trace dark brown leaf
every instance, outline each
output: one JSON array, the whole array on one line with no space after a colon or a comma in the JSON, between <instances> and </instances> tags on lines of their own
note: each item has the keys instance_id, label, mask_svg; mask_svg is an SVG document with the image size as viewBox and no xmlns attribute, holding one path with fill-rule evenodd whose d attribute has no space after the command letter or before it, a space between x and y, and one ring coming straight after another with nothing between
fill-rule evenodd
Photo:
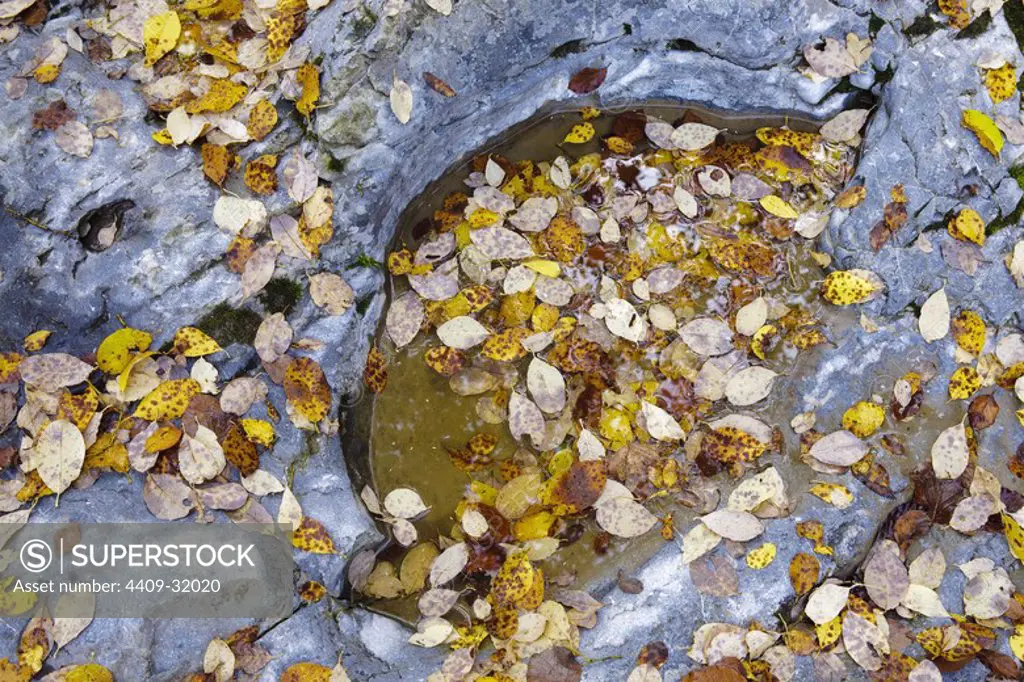
<instances>
[{"instance_id":1,"label":"dark brown leaf","mask_svg":"<svg viewBox=\"0 0 1024 682\"><path fill-rule=\"evenodd\" d=\"M644 588L643 583L638 579L634 577L628 576L621 570L619 570L617 578L617 585L620 590L627 594L638 594L642 592Z\"/></svg>"},{"instance_id":2,"label":"dark brown leaf","mask_svg":"<svg viewBox=\"0 0 1024 682\"><path fill-rule=\"evenodd\" d=\"M668 658L669 654L669 650L666 644L662 641L652 641L643 646L637 658L636 666L647 664L659 669L664 665Z\"/></svg>"},{"instance_id":3,"label":"dark brown leaf","mask_svg":"<svg viewBox=\"0 0 1024 682\"><path fill-rule=\"evenodd\" d=\"M582 666L568 649L561 647L554 647L530 658L527 671L527 682L578 682L582 677Z\"/></svg>"},{"instance_id":4,"label":"dark brown leaf","mask_svg":"<svg viewBox=\"0 0 1024 682\"><path fill-rule=\"evenodd\" d=\"M423 72L423 77L425 81L433 90L446 97L451 98L457 95L456 91L446 82L437 76L429 72Z\"/></svg>"},{"instance_id":5,"label":"dark brown leaf","mask_svg":"<svg viewBox=\"0 0 1024 682\"><path fill-rule=\"evenodd\" d=\"M63 124L76 118L75 112L69 109L65 101L61 99L50 103L48 106L35 112L32 119L32 128L53 131L61 127Z\"/></svg>"},{"instance_id":6,"label":"dark brown leaf","mask_svg":"<svg viewBox=\"0 0 1024 682\"><path fill-rule=\"evenodd\" d=\"M738 575L732 561L719 553L710 557L696 560L689 565L691 579L694 585L700 592L714 596L723 597L733 596L739 594Z\"/></svg>"},{"instance_id":7,"label":"dark brown leaf","mask_svg":"<svg viewBox=\"0 0 1024 682\"><path fill-rule=\"evenodd\" d=\"M914 485L914 501L924 509L933 522L941 524L948 524L955 507L964 495L964 486L958 479L950 480L940 480L936 478L930 464L913 472L910 477Z\"/></svg>"},{"instance_id":8,"label":"dark brown leaf","mask_svg":"<svg viewBox=\"0 0 1024 682\"><path fill-rule=\"evenodd\" d=\"M1021 670L1014 659L1004 654L989 649L985 649L978 653L978 658L985 666L989 668L996 677L1010 679L1019 679Z\"/></svg>"},{"instance_id":9,"label":"dark brown leaf","mask_svg":"<svg viewBox=\"0 0 1024 682\"><path fill-rule=\"evenodd\" d=\"M977 396L971 401L968 412L969 420L971 428L977 431L990 427L995 421L999 413L999 406L993 396L989 394Z\"/></svg>"},{"instance_id":10,"label":"dark brown leaf","mask_svg":"<svg viewBox=\"0 0 1024 682\"><path fill-rule=\"evenodd\" d=\"M901 550L905 551L913 541L927 533L932 524L927 514L923 511L914 509L906 512L897 518L894 528L894 537Z\"/></svg>"},{"instance_id":11,"label":"dark brown leaf","mask_svg":"<svg viewBox=\"0 0 1024 682\"><path fill-rule=\"evenodd\" d=\"M598 68L586 67L574 74L570 80L568 86L570 90L577 94L585 94L595 91L604 81L607 74L607 68Z\"/></svg>"},{"instance_id":12,"label":"dark brown leaf","mask_svg":"<svg viewBox=\"0 0 1024 682\"><path fill-rule=\"evenodd\" d=\"M734 658L724 660L713 666L698 669L688 673L682 678L681 682L744 682L746 678L737 668L729 665L729 663L735 661L738 667L739 662Z\"/></svg>"}]
</instances>

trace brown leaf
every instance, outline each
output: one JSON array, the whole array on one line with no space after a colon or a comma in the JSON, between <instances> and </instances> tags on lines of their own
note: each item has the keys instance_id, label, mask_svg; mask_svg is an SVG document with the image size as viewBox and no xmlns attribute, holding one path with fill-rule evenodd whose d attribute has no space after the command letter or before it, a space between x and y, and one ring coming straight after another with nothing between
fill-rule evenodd
<instances>
[{"instance_id":1,"label":"brown leaf","mask_svg":"<svg viewBox=\"0 0 1024 682\"><path fill-rule=\"evenodd\" d=\"M1004 654L988 649L984 649L978 653L977 658L987 667L988 667L997 678L1014 679L1019 679L1021 672L1019 666L1013 658Z\"/></svg>"},{"instance_id":2,"label":"brown leaf","mask_svg":"<svg viewBox=\"0 0 1024 682\"><path fill-rule=\"evenodd\" d=\"M61 127L63 124L76 118L75 112L69 109L65 101L61 99L51 103L46 107L35 112L32 118L32 128L53 131Z\"/></svg>"},{"instance_id":3,"label":"brown leaf","mask_svg":"<svg viewBox=\"0 0 1024 682\"><path fill-rule=\"evenodd\" d=\"M723 597L733 596L739 594L738 575L732 561L723 555L717 554L707 558L699 559L689 564L690 576L694 585L700 592L714 596Z\"/></svg>"},{"instance_id":4,"label":"brown leaf","mask_svg":"<svg viewBox=\"0 0 1024 682\"><path fill-rule=\"evenodd\" d=\"M451 98L457 95L456 91L446 82L437 76L429 72L423 72L423 77L425 81L433 90L446 97Z\"/></svg>"},{"instance_id":5,"label":"brown leaf","mask_svg":"<svg viewBox=\"0 0 1024 682\"><path fill-rule=\"evenodd\" d=\"M968 416L970 425L975 431L985 429L991 426L995 421L999 413L999 405L991 394L976 396L970 403L968 411Z\"/></svg>"},{"instance_id":6,"label":"brown leaf","mask_svg":"<svg viewBox=\"0 0 1024 682\"><path fill-rule=\"evenodd\" d=\"M956 505L964 495L964 485L957 479L946 479L938 480L929 465L912 473L910 477L914 485L914 501L922 506L933 522L941 524L948 524Z\"/></svg>"},{"instance_id":7,"label":"brown leaf","mask_svg":"<svg viewBox=\"0 0 1024 682\"><path fill-rule=\"evenodd\" d=\"M894 525L894 537L901 550L905 551L913 541L927 533L932 524L928 514L920 510L910 510L898 517Z\"/></svg>"},{"instance_id":8,"label":"brown leaf","mask_svg":"<svg viewBox=\"0 0 1024 682\"><path fill-rule=\"evenodd\" d=\"M666 644L662 641L652 641L643 646L636 660L636 665L650 665L659 669L664 665L668 658L669 654L669 650Z\"/></svg>"},{"instance_id":9,"label":"brown leaf","mask_svg":"<svg viewBox=\"0 0 1024 682\"><path fill-rule=\"evenodd\" d=\"M607 74L607 68L600 68L586 67L575 73L570 80L568 86L570 90L577 94L585 94L595 91L604 81Z\"/></svg>"},{"instance_id":10,"label":"brown leaf","mask_svg":"<svg viewBox=\"0 0 1024 682\"><path fill-rule=\"evenodd\" d=\"M527 682L578 682L582 677L582 666L576 659L572 652L563 647L554 647L530 658L527 671Z\"/></svg>"},{"instance_id":11,"label":"brown leaf","mask_svg":"<svg viewBox=\"0 0 1024 682\"><path fill-rule=\"evenodd\" d=\"M810 554L801 552L796 554L791 561L789 568L790 581L797 595L803 595L808 593L814 586L818 580L820 572L820 564L817 558Z\"/></svg>"},{"instance_id":12,"label":"brown leaf","mask_svg":"<svg viewBox=\"0 0 1024 682\"><path fill-rule=\"evenodd\" d=\"M681 682L743 682L747 678L735 668L727 665L727 661L734 661L737 659L724 659L726 660L713 666L702 668L688 673L682 678Z\"/></svg>"},{"instance_id":13,"label":"brown leaf","mask_svg":"<svg viewBox=\"0 0 1024 682\"><path fill-rule=\"evenodd\" d=\"M620 569L617 578L617 585L620 590L627 594L638 594L642 592L644 588L643 582L634 577L628 576ZM12 452L13 455L13 448L11 448Z\"/></svg>"}]
</instances>

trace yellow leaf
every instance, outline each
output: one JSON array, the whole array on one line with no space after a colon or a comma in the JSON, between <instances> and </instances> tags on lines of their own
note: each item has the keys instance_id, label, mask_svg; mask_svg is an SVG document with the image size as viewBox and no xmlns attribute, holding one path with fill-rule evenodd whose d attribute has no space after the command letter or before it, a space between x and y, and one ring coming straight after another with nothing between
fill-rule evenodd
<instances>
[{"instance_id":1,"label":"yellow leaf","mask_svg":"<svg viewBox=\"0 0 1024 682\"><path fill-rule=\"evenodd\" d=\"M795 209L788 203L776 195L768 195L761 198L759 202L762 207L771 214L784 219L795 219L800 216Z\"/></svg>"},{"instance_id":2,"label":"yellow leaf","mask_svg":"<svg viewBox=\"0 0 1024 682\"><path fill-rule=\"evenodd\" d=\"M980 215L974 210L969 208L965 208L958 213L947 225L947 231L953 237L961 241L968 241L983 246L985 242L985 225Z\"/></svg>"},{"instance_id":3,"label":"yellow leaf","mask_svg":"<svg viewBox=\"0 0 1024 682\"><path fill-rule=\"evenodd\" d=\"M745 559L748 566L753 569L758 570L765 568L773 562L777 553L777 548L775 544L770 542L766 542L759 547L754 549L747 553Z\"/></svg>"},{"instance_id":4,"label":"yellow leaf","mask_svg":"<svg viewBox=\"0 0 1024 682\"><path fill-rule=\"evenodd\" d=\"M957 400L961 400L969 398L981 387L982 381L980 376L974 367L965 366L959 368L951 374L948 390L951 399Z\"/></svg>"},{"instance_id":5,"label":"yellow leaf","mask_svg":"<svg viewBox=\"0 0 1024 682\"><path fill-rule=\"evenodd\" d=\"M100 344L97 350L97 364L101 370L108 374L120 374L127 368L132 359L133 351L147 351L152 341L151 335L147 332L131 328L124 328L116 331L107 336Z\"/></svg>"},{"instance_id":6,"label":"yellow leaf","mask_svg":"<svg viewBox=\"0 0 1024 682\"><path fill-rule=\"evenodd\" d=\"M160 452L176 445L180 442L182 435L182 431L174 426L168 425L159 428L151 435L147 439L144 445L144 449L148 453Z\"/></svg>"},{"instance_id":7,"label":"yellow leaf","mask_svg":"<svg viewBox=\"0 0 1024 682\"><path fill-rule=\"evenodd\" d=\"M173 340L174 353L189 357L200 357L222 351L218 343L201 330L193 327L185 327L178 330Z\"/></svg>"},{"instance_id":8,"label":"yellow leaf","mask_svg":"<svg viewBox=\"0 0 1024 682\"><path fill-rule=\"evenodd\" d=\"M87 664L75 666L67 672L63 682L114 682L114 678L108 669L99 664L93 663L87 663Z\"/></svg>"},{"instance_id":9,"label":"yellow leaf","mask_svg":"<svg viewBox=\"0 0 1024 682\"><path fill-rule=\"evenodd\" d=\"M548 260L531 260L523 263L524 266L540 274L548 277L555 278L559 276L561 272L561 268L559 262Z\"/></svg>"},{"instance_id":10,"label":"yellow leaf","mask_svg":"<svg viewBox=\"0 0 1024 682\"><path fill-rule=\"evenodd\" d=\"M517 540L520 542L547 537L551 527L557 518L554 514L546 511L535 513L515 522L514 529L514 534Z\"/></svg>"},{"instance_id":11,"label":"yellow leaf","mask_svg":"<svg viewBox=\"0 0 1024 682\"><path fill-rule=\"evenodd\" d=\"M873 281L871 277L878 278L871 272L860 270L850 270L848 271L834 271L827 276L822 285L822 294L827 301L836 305L847 305L860 303L870 300L881 287L879 281Z\"/></svg>"},{"instance_id":12,"label":"yellow leaf","mask_svg":"<svg viewBox=\"0 0 1024 682\"><path fill-rule=\"evenodd\" d=\"M53 82L58 76L60 72L60 64L44 63L39 66L34 70L33 75L34 79L40 84L47 84Z\"/></svg>"},{"instance_id":13,"label":"yellow leaf","mask_svg":"<svg viewBox=\"0 0 1024 682\"><path fill-rule=\"evenodd\" d=\"M841 615L838 615L834 618L826 623L815 625L819 648L823 650L827 648L837 641L842 634Z\"/></svg>"},{"instance_id":14,"label":"yellow leaf","mask_svg":"<svg viewBox=\"0 0 1024 682\"><path fill-rule=\"evenodd\" d=\"M1012 653L1020 660L1024 661L1024 625L1015 625L1014 634L1009 637L1009 643Z\"/></svg>"},{"instance_id":15,"label":"yellow leaf","mask_svg":"<svg viewBox=\"0 0 1024 682\"><path fill-rule=\"evenodd\" d=\"M1017 88L1017 80L1013 64L1009 62L996 69L986 69L984 75L983 81L993 103L997 104L1008 99L1013 95Z\"/></svg>"},{"instance_id":16,"label":"yellow leaf","mask_svg":"<svg viewBox=\"0 0 1024 682\"><path fill-rule=\"evenodd\" d=\"M951 328L952 334L958 346L972 355L979 355L983 349L986 336L986 330L984 322L980 316L973 311L966 310L959 313L951 322Z\"/></svg>"},{"instance_id":17,"label":"yellow leaf","mask_svg":"<svg viewBox=\"0 0 1024 682\"><path fill-rule=\"evenodd\" d=\"M173 145L173 139L167 129L163 129L152 133L151 138L159 144L169 146Z\"/></svg>"},{"instance_id":18,"label":"yellow leaf","mask_svg":"<svg viewBox=\"0 0 1024 682\"><path fill-rule=\"evenodd\" d=\"M208 143L204 143L201 148L201 156L203 163L203 169L204 173L214 184L221 186L226 178L235 156L225 146Z\"/></svg>"},{"instance_id":19,"label":"yellow leaf","mask_svg":"<svg viewBox=\"0 0 1024 682\"><path fill-rule=\"evenodd\" d=\"M1024 531L1014 518L1008 514L1002 513L1002 517L1004 532L1010 550L1017 559L1024 562Z\"/></svg>"},{"instance_id":20,"label":"yellow leaf","mask_svg":"<svg viewBox=\"0 0 1024 682\"><path fill-rule=\"evenodd\" d=\"M597 108L593 107L584 107L580 112L582 118L586 121L591 120L600 116L600 112Z\"/></svg>"},{"instance_id":21,"label":"yellow leaf","mask_svg":"<svg viewBox=\"0 0 1024 682\"><path fill-rule=\"evenodd\" d=\"M149 17L144 24L143 33L146 54L145 59L145 66L151 66L175 47L181 33L181 26L179 18L174 9L167 12Z\"/></svg>"},{"instance_id":22,"label":"yellow leaf","mask_svg":"<svg viewBox=\"0 0 1024 682\"><path fill-rule=\"evenodd\" d=\"M847 487L838 484L821 482L811 486L809 492L818 497L827 503L839 509L843 509L849 506L853 502L854 497Z\"/></svg>"},{"instance_id":23,"label":"yellow leaf","mask_svg":"<svg viewBox=\"0 0 1024 682\"><path fill-rule=\"evenodd\" d=\"M317 67L310 62L306 62L296 70L296 78L298 83L302 89L302 93L295 105L298 111L308 118L319 100L320 95L319 74Z\"/></svg>"},{"instance_id":24,"label":"yellow leaf","mask_svg":"<svg viewBox=\"0 0 1024 682\"><path fill-rule=\"evenodd\" d=\"M301 662L289 666L281 675L280 682L329 682L331 675L331 669L319 664L308 662Z\"/></svg>"},{"instance_id":25,"label":"yellow leaf","mask_svg":"<svg viewBox=\"0 0 1024 682\"><path fill-rule=\"evenodd\" d=\"M285 372L284 385L286 396L290 404L310 422L317 423L327 416L331 402L330 388L320 365L310 358L296 358L289 365Z\"/></svg>"},{"instance_id":26,"label":"yellow leaf","mask_svg":"<svg viewBox=\"0 0 1024 682\"><path fill-rule=\"evenodd\" d=\"M250 112L247 126L247 130L252 138L258 141L264 139L272 130L278 121L278 114L276 109L272 103L264 98L255 104Z\"/></svg>"},{"instance_id":27,"label":"yellow leaf","mask_svg":"<svg viewBox=\"0 0 1024 682\"><path fill-rule=\"evenodd\" d=\"M332 539L323 525L319 522L309 517L303 516L299 526L295 531L292 538L292 543L295 548L317 554L333 554L337 552Z\"/></svg>"},{"instance_id":28,"label":"yellow leaf","mask_svg":"<svg viewBox=\"0 0 1024 682\"><path fill-rule=\"evenodd\" d=\"M191 114L208 112L215 113L222 113L227 111L240 101L249 92L245 85L237 84L227 79L218 79L212 81L207 91L200 97L185 104L185 110Z\"/></svg>"},{"instance_id":29,"label":"yellow leaf","mask_svg":"<svg viewBox=\"0 0 1024 682\"><path fill-rule=\"evenodd\" d=\"M0 580L0 616L8 617L23 614L33 607L37 599L36 593L22 590L14 591L10 589L11 583L16 579L13 575ZM10 679L14 680L19 678L9 676L12 672L3 665L8 659L3 659L0 663L0 673L8 673L8 679L0 676L0 680ZM31 675L26 675L23 679L27 682Z\"/></svg>"},{"instance_id":30,"label":"yellow leaf","mask_svg":"<svg viewBox=\"0 0 1024 682\"><path fill-rule=\"evenodd\" d=\"M885 412L882 406L872 402L861 401L850 407L844 414L842 420L843 428L850 431L859 438L866 438L873 434L885 421Z\"/></svg>"},{"instance_id":31,"label":"yellow leaf","mask_svg":"<svg viewBox=\"0 0 1024 682\"><path fill-rule=\"evenodd\" d=\"M265 154L247 164L244 174L244 181L247 187L255 193L263 195L271 194L277 190L277 183L276 168L278 157L272 154Z\"/></svg>"},{"instance_id":32,"label":"yellow leaf","mask_svg":"<svg viewBox=\"0 0 1024 682\"><path fill-rule=\"evenodd\" d=\"M275 431L273 425L264 420L247 418L241 420L242 427L249 440L267 447L272 447L275 437Z\"/></svg>"},{"instance_id":33,"label":"yellow leaf","mask_svg":"<svg viewBox=\"0 0 1024 682\"><path fill-rule=\"evenodd\" d=\"M982 112L975 110L963 110L961 123L964 127L974 132L982 146L994 156L998 157L1004 144L1004 140L1002 134L992 119Z\"/></svg>"},{"instance_id":34,"label":"yellow leaf","mask_svg":"<svg viewBox=\"0 0 1024 682\"><path fill-rule=\"evenodd\" d=\"M573 126L569 133L568 132L562 142L566 143L579 144L587 142L592 139L595 133L595 128L590 122L585 122Z\"/></svg>"},{"instance_id":35,"label":"yellow leaf","mask_svg":"<svg viewBox=\"0 0 1024 682\"><path fill-rule=\"evenodd\" d=\"M23 342L24 351L35 352L41 350L45 345L52 332L48 330L38 330L26 336Z\"/></svg>"},{"instance_id":36,"label":"yellow leaf","mask_svg":"<svg viewBox=\"0 0 1024 682\"><path fill-rule=\"evenodd\" d=\"M133 416L149 421L157 421L180 418L186 410L192 398L200 392L200 385L194 379L181 379L163 382L147 395L138 405Z\"/></svg>"}]
</instances>

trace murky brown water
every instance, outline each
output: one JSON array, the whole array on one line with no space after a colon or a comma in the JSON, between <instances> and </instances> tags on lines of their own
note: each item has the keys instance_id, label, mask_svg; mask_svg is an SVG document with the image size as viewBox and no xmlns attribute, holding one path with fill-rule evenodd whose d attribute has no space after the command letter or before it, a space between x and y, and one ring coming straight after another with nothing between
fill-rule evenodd
<instances>
[{"instance_id":1,"label":"murky brown water","mask_svg":"<svg viewBox=\"0 0 1024 682\"><path fill-rule=\"evenodd\" d=\"M427 367L422 356L434 335L422 335L402 351L388 353L389 344L381 343L388 361L389 383L383 394L366 396L354 409L353 420L361 424L362 436L369 439L369 467L363 477L382 495L396 487L412 487L432 509L415 523L422 541L450 534L457 523L454 511L472 477L454 467L444 446L458 447L478 432L493 434L499 441L493 456L496 461L510 457L517 447L505 424L488 424L478 416L475 407L478 396L459 397L448 388L448 380ZM612 581L620 569L630 573L666 544L656 531L632 540L613 538L606 553L596 556L592 541L596 526L590 519L585 536L542 563L546 576L575 573L577 589L599 589ZM784 244L788 272L764 284L762 294L777 298L792 307L803 307L820 318L832 339L839 339L858 319L853 312L823 304L816 290L825 273L812 255L814 242L796 238ZM597 132L591 142L566 149L560 142L572 125L579 122L578 111L556 114L520 129L482 151L514 160L550 160L563 153L572 158L599 151L598 140L611 126L612 116L606 114L593 121ZM778 383L770 398L751 409L727 412L746 412L782 429L789 441L782 454L758 462L776 465L797 501L815 474L798 460L798 443L787 425L799 409L798 399ZM463 190L468 170L465 164L450 171L409 208L400 226L396 243L416 248L415 227L423 218L432 214L449 192ZM785 117L727 118L700 111L703 122L728 129L727 140L748 139L757 127L787 125L796 130L816 130L815 123ZM799 374L816 365L830 346L821 346L796 354L784 352L780 347L768 355L765 363L782 375ZM674 502L667 496L647 504L656 515L672 512L679 538L692 524L694 512ZM376 601L372 607L412 622L416 620L415 595L410 598ZM688 111L680 107L656 106L644 110L670 122ZM398 566L406 550L392 543L379 556ZM721 293L694 294L693 306L698 311L716 303L712 299ZM723 474L715 480L721 484L723 498L736 483ZM392 299L408 285L388 279ZM879 386L875 391L886 396L885 387ZM871 398L867 394L850 400ZM351 457L353 447L345 447Z\"/></svg>"}]
</instances>

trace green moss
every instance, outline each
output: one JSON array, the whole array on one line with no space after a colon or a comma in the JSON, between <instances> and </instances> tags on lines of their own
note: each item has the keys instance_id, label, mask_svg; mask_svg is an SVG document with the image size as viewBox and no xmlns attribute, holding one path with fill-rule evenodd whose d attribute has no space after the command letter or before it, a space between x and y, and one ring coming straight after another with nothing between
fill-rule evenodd
<instances>
[{"instance_id":1,"label":"green moss","mask_svg":"<svg viewBox=\"0 0 1024 682\"><path fill-rule=\"evenodd\" d=\"M297 471L305 469L312 457L320 453L320 444L317 432L307 431L304 435L304 446L295 459L290 462L286 469L286 478L289 488L294 487L294 478Z\"/></svg>"},{"instance_id":2,"label":"green moss","mask_svg":"<svg viewBox=\"0 0 1024 682\"><path fill-rule=\"evenodd\" d=\"M1009 27L1013 33L1020 49L1024 50L1024 4L1017 2L1007 2L1003 7L1003 15Z\"/></svg>"},{"instance_id":3,"label":"green moss","mask_svg":"<svg viewBox=\"0 0 1024 682\"><path fill-rule=\"evenodd\" d=\"M1005 216L1000 216L986 225L985 234L990 236L1007 227L1019 224L1024 218L1024 197L1017 204L1012 212ZM1021 179L1015 175L1015 178L1020 185Z\"/></svg>"},{"instance_id":4,"label":"green moss","mask_svg":"<svg viewBox=\"0 0 1024 682\"><path fill-rule=\"evenodd\" d=\"M303 289L298 283L286 278L274 278L269 281L257 298L269 313L288 313L300 299L303 293Z\"/></svg>"},{"instance_id":5,"label":"green moss","mask_svg":"<svg viewBox=\"0 0 1024 682\"><path fill-rule=\"evenodd\" d=\"M365 253L361 253L355 260L353 264L349 266L349 270L356 267L363 267L375 269L380 271L384 271L384 264Z\"/></svg>"},{"instance_id":6,"label":"green moss","mask_svg":"<svg viewBox=\"0 0 1024 682\"><path fill-rule=\"evenodd\" d=\"M885 21L873 12L871 11L868 26L869 37L875 38L880 30L884 27Z\"/></svg>"},{"instance_id":7,"label":"green moss","mask_svg":"<svg viewBox=\"0 0 1024 682\"><path fill-rule=\"evenodd\" d=\"M336 157L328 153L328 159L326 164L327 170L336 173L342 173L345 169L346 164L345 160Z\"/></svg>"},{"instance_id":8,"label":"green moss","mask_svg":"<svg viewBox=\"0 0 1024 682\"><path fill-rule=\"evenodd\" d=\"M355 17L353 21L352 29L354 36L358 39L363 39L372 31L378 20L378 16L371 10L364 5L360 5L358 13L353 13Z\"/></svg>"},{"instance_id":9,"label":"green moss","mask_svg":"<svg viewBox=\"0 0 1024 682\"><path fill-rule=\"evenodd\" d=\"M260 315L254 311L243 308L233 308L225 303L220 303L193 325L218 341L221 346L225 347L234 343L251 344L262 319Z\"/></svg>"},{"instance_id":10,"label":"green moss","mask_svg":"<svg viewBox=\"0 0 1024 682\"><path fill-rule=\"evenodd\" d=\"M967 26L956 34L955 39L957 40L975 38L987 31L991 24L992 18L990 12L983 12L979 17L974 20Z\"/></svg>"},{"instance_id":11,"label":"green moss","mask_svg":"<svg viewBox=\"0 0 1024 682\"><path fill-rule=\"evenodd\" d=\"M903 29L903 33L910 38L926 37L944 26L942 23L934 19L928 11L920 16L909 26Z\"/></svg>"}]
</instances>

